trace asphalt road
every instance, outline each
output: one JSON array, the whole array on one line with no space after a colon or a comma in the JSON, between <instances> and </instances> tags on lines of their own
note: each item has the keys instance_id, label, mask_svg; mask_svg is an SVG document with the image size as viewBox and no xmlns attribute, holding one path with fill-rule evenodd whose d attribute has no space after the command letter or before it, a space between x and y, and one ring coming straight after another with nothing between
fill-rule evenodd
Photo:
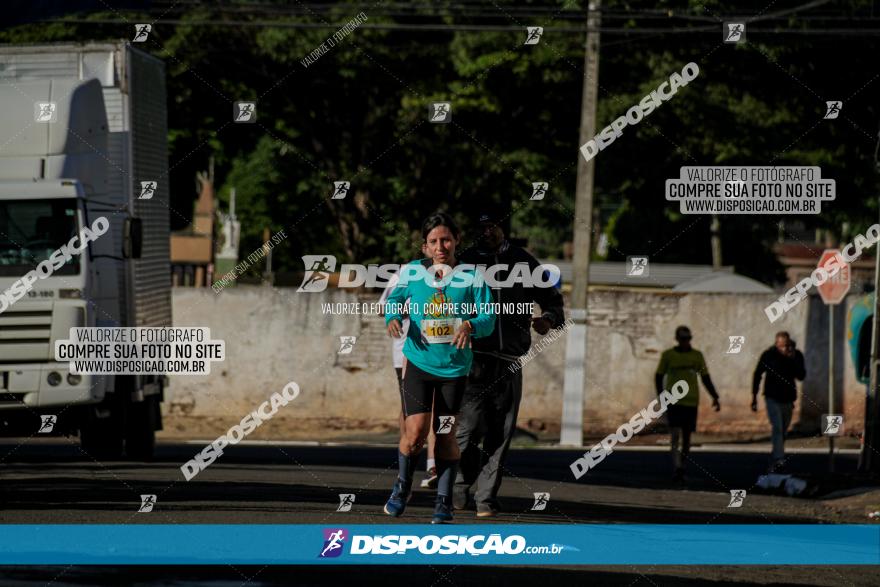
<instances>
[{"instance_id":1,"label":"asphalt road","mask_svg":"<svg viewBox=\"0 0 880 587\"><path fill-rule=\"evenodd\" d=\"M190 482L180 473L180 465L201 450L203 443L161 443L154 463L98 462L81 452L74 440L55 438L19 444L9 439L0 443L0 524L31 523L61 524L308 523L427 523L431 514L432 494L418 491L403 518L392 520L380 512L396 473L396 450L386 446L307 446L292 444L247 444L234 447ZM504 512L496 519L480 523L691 523L695 524L867 522L863 517L848 518L818 500L759 494L753 485L767 462L763 453L742 453L733 448L694 451L685 489L671 483L669 455L663 451L644 449L617 451L581 480L575 482L568 466L582 451L551 449L513 449L501 495ZM879 585L876 567L657 567L499 568L430 566L426 567L370 567L367 585L382 577L426 585L485 585L563 581L572 584L621 585L732 585L755 584L800 585ZM341 584L355 569L226 566L193 568L69 567L0 569L0 585L80 585L113 584L226 585ZM789 472L822 478L829 490L826 454L794 454L788 465ZM837 456L837 477L844 478L857 466L854 453ZM748 489L748 496L741 508L728 508L730 489ZM531 511L534 492L550 492L550 503L545 511ZM355 493L355 504L350 512L336 512L340 493ZM157 503L151 513L138 513L141 494L157 494ZM459 512L457 522L475 523L472 512Z\"/></svg>"},{"instance_id":2,"label":"asphalt road","mask_svg":"<svg viewBox=\"0 0 880 587\"><path fill-rule=\"evenodd\" d=\"M381 511L397 471L396 448L369 446L308 446L292 444L242 444L226 450L224 455L190 481L184 479L179 467L203 448L201 443L160 443L154 463L100 462L81 452L75 441L61 438L24 444L0 442L0 480L0 523L325 523L386 523L392 521ZM505 512L494 521L505 523L803 523L823 521L848 521L828 519L816 501L757 494L754 484L766 464L766 455L755 453L693 451L685 490L672 484L669 455L663 451L645 449L617 451L577 482L568 467L582 452L553 449L514 449L509 456L500 497ZM426 490L416 492L405 515L393 523L426 523L433 508L433 494ZM787 470L808 476L821 475L827 466L827 456L820 454L793 454ZM149 515L137 514L141 494L156 494L158 503ZM837 471L842 474L855 471L856 454L844 454L837 457ZM728 508L730 489L745 489L750 493L742 508ZM356 502L349 513L336 512L340 493L354 493ZM531 511L535 492L550 492L550 502L545 511ZM472 513L462 512L457 518L472 522Z\"/></svg>"}]
</instances>

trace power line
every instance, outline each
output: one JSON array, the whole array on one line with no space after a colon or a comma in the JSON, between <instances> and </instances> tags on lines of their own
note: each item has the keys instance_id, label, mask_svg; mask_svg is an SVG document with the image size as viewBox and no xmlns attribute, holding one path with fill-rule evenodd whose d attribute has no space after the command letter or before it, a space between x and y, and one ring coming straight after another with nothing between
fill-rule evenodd
<instances>
[{"instance_id":1,"label":"power line","mask_svg":"<svg viewBox=\"0 0 880 587\"><path fill-rule=\"evenodd\" d=\"M375 4L368 3L344 4L313 4L281 5L276 3L247 2L207 7L217 16L248 14L257 17L301 17L339 15L344 11L349 12L366 9L371 17L394 17L427 18L448 17L506 19L513 18L546 18L549 14L553 20L582 22L585 10L567 10L563 7L553 6L536 6L498 5L493 2L491 7L487 3L453 4L440 7L428 4L383 4L380 11L375 10ZM676 20L710 22L718 22L728 19L740 19L749 23L782 19L827 5L831 0L815 0L802 5L762 15L748 16L743 9L737 13L714 16L664 9L602 10L602 20ZM191 0L182 2L178 0L156 5L152 13L163 15L170 13L183 14L194 8L206 8L203 3ZM798 18L813 20L832 19L863 23L865 19L851 12L843 11L844 16L805 15ZM135 10L123 11L141 14ZM490 8L496 8L490 12L485 11ZM160 13L164 6L169 6Z\"/></svg>"},{"instance_id":2,"label":"power line","mask_svg":"<svg viewBox=\"0 0 880 587\"><path fill-rule=\"evenodd\" d=\"M522 32L524 27L516 25L418 24L394 23L381 23L379 24L361 24L358 29L429 32ZM325 24L321 23L289 23L274 21L232 20L164 20L158 21L165 25L186 26L305 29L317 29L336 30L346 23ZM692 27L634 27L630 28L614 27L600 27L596 29L589 29L585 27L544 27L544 32L581 33L597 31L602 34L621 35L687 34L714 33L720 30L717 25ZM748 27L748 34L803 35L831 36L835 35L858 36L875 36L880 34L880 28L791 29ZM116 19L49 19L38 22L45 23L78 24L111 24L123 26L131 23Z\"/></svg>"},{"instance_id":3,"label":"power line","mask_svg":"<svg viewBox=\"0 0 880 587\"><path fill-rule=\"evenodd\" d=\"M471 18L493 18L509 20L508 15L519 18L546 18L549 14L555 20L560 20L581 22L583 19L581 13L549 9L512 9L501 12L445 10L439 12L435 9L432 13L421 12L415 7L411 10L396 10L384 4L381 13L371 9L367 16L392 17L430 17L451 16ZM323 16L340 13L339 6L332 10L317 11L301 9L297 7L291 10L280 8L271 8L254 10L251 5L238 5L221 8L216 14L250 14L262 16ZM626 20L634 18L649 20L669 20L673 19L712 22L718 21L715 17L669 13L657 14L634 11L607 15L605 20ZM184 6L178 6L177 10L169 10L161 14L170 13L185 14L187 11ZM347 11L353 13L361 7L354 6ZM152 11L160 14L159 10Z\"/></svg>"},{"instance_id":4,"label":"power line","mask_svg":"<svg viewBox=\"0 0 880 587\"><path fill-rule=\"evenodd\" d=\"M493 9L489 14L502 16L506 13L513 14L533 14L538 15L552 13L558 14L570 19L582 20L586 14L586 8L570 9L563 6L548 6L505 4L498 5L495 1L439 5L428 3L382 3L382 14L391 14L396 10L401 14L418 14L422 11L430 10L436 15L462 14L468 11ZM255 2L251 1L207 7L223 12L262 11L275 14L308 14L338 12L342 10L362 10L371 9L370 14L377 14L374 10L376 3L370 2L344 4L336 3L321 3L286 5L269 2ZM688 18L714 20L721 18L747 18L748 14L754 11L753 6L716 17L699 14L695 11L659 8L653 9L640 8L632 9L604 8L600 11L603 19L614 18ZM164 10L168 12L185 12L188 7L207 8L202 0L171 0L154 4L154 11ZM751 18L765 20L769 18L779 18L819 7L827 4L832 0L815 0L806 4ZM853 11L843 9L841 13L853 15Z\"/></svg>"}]
</instances>

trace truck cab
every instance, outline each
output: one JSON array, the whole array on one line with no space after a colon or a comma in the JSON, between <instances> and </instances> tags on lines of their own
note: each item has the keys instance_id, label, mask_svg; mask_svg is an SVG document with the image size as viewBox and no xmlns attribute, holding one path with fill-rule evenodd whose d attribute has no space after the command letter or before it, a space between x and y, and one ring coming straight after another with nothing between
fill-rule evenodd
<instances>
[{"instance_id":1,"label":"truck cab","mask_svg":"<svg viewBox=\"0 0 880 587\"><path fill-rule=\"evenodd\" d=\"M28 437L46 433L46 417L54 424L48 433L80 436L84 452L93 457L150 459L155 445L155 430L161 429L160 406L167 380L164 375L82 375L71 373L70 362L55 360L55 341L68 339L72 327L170 326L170 286L168 210L138 199L139 172L154 180L167 175L164 67L159 61L120 43L99 45L0 46L0 67L12 80L0 88L0 136L11 137L0 153L0 435ZM81 238L97 222L107 229L93 239ZM145 252L143 215L148 217L149 242ZM149 109L150 117L137 116Z\"/></svg>"},{"instance_id":2,"label":"truck cab","mask_svg":"<svg viewBox=\"0 0 880 587\"><path fill-rule=\"evenodd\" d=\"M86 216L85 195L78 181L0 182L0 320L0 415L25 407L37 409L64 407L72 401L100 401L106 393L106 378L69 374L67 364L54 362L54 341L67 338L70 327L89 326L95 317L84 296L93 292L96 281L88 249L81 254L73 255L49 276L22 284L22 278L81 232Z\"/></svg>"}]
</instances>

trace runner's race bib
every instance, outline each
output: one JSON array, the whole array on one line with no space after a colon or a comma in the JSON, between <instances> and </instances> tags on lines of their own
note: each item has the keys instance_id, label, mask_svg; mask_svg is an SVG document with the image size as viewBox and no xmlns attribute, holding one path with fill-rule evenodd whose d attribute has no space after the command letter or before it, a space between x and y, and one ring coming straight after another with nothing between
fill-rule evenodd
<instances>
[{"instance_id":1,"label":"runner's race bib","mask_svg":"<svg viewBox=\"0 0 880 587\"><path fill-rule=\"evenodd\" d=\"M421 324L424 337L429 344L444 343L451 343L455 333L461 325L462 320L459 318L448 318L446 319L434 319L422 320Z\"/></svg>"}]
</instances>

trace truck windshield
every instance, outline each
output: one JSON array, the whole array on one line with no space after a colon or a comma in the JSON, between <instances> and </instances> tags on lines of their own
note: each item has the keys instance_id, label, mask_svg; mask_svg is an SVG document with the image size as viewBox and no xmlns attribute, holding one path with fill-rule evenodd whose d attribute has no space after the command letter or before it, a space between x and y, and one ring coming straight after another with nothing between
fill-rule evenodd
<instances>
[{"instance_id":1,"label":"truck windshield","mask_svg":"<svg viewBox=\"0 0 880 587\"><path fill-rule=\"evenodd\" d=\"M0 276L21 276L33 269L41 262L48 259L63 244L67 244L77 231L77 222L76 218L77 200L66 199L51 199L0 201ZM80 270L80 255L73 255L71 259L53 273L60 275L71 275L78 274Z\"/></svg>"}]
</instances>

